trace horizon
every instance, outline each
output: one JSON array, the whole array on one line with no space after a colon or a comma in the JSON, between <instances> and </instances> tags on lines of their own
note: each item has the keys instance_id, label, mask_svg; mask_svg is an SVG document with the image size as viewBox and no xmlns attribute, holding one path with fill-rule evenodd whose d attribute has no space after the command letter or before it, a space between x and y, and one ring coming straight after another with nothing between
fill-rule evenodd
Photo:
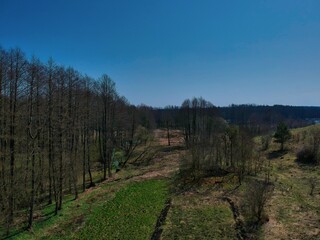
<instances>
[{"instance_id":1,"label":"horizon","mask_svg":"<svg viewBox=\"0 0 320 240\"><path fill-rule=\"evenodd\" d=\"M145 1L97 1L93 4L86 0L81 0L76 3L60 1L55 2L35 0L22 3L15 0L3 2L0 11L0 45L6 49L18 47L30 58L33 54L45 63L51 56L59 64L73 67L80 72L97 79L106 72L115 82L118 92L127 98L130 103L136 105L143 104L157 108L172 105L178 106L188 97L200 96L220 107L226 107L232 104L278 105L297 106L319 106L320 83L318 79L320 72L317 66L320 55L320 47L318 43L320 39L320 2L314 0L302 1L233 1L229 2L205 1L198 3L194 1L163 1L159 2Z\"/></svg>"},{"instance_id":2,"label":"horizon","mask_svg":"<svg viewBox=\"0 0 320 240\"><path fill-rule=\"evenodd\" d=\"M257 107L278 107L276 106L285 107L294 107L313 108L320 108L320 106L312 105L294 105L276 104L271 105L265 104L259 104L249 103L231 104L226 106L222 106L216 105L213 103L212 103L214 107L219 108L226 108L242 106ZM141 104L134 105L137 107L142 106L150 107L154 109L164 109L168 107L177 107L177 108L181 107L181 103L180 105L168 105L163 107L159 107L143 104L145 103L141 103ZM198 98L196 97L191 97L193 98L189 98L189 99ZM206 100L208 99L203 99ZM187 97L186 99L188 99Z\"/></svg>"}]
</instances>

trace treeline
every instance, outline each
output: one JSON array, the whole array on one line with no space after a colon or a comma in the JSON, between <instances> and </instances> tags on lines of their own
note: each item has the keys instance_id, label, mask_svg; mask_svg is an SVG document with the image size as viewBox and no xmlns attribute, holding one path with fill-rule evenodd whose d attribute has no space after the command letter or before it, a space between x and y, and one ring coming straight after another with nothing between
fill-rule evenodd
<instances>
[{"instance_id":1,"label":"treeline","mask_svg":"<svg viewBox=\"0 0 320 240\"><path fill-rule=\"evenodd\" d=\"M299 124L312 123L316 119L320 120L320 107L302 106L294 106L276 105L272 106L258 105L247 105L231 105L227 107L220 107L219 110L222 116L229 121L236 124L244 124L248 123L257 124L262 123L266 124L275 125L281 121L286 121L294 127L295 124Z\"/></svg>"},{"instance_id":2,"label":"treeline","mask_svg":"<svg viewBox=\"0 0 320 240\"><path fill-rule=\"evenodd\" d=\"M272 106L246 105L233 105L226 107L215 107L216 114L225 119L228 123L240 126L248 129L251 133L256 135L265 134L276 129L277 124L280 122L284 122L291 128L300 127L320 122L320 107L289 106L277 105ZM181 127L181 115L179 115L180 107L174 106L169 106L162 109L151 109L154 113L154 120L157 124L157 126L165 128L168 124L174 126Z\"/></svg>"},{"instance_id":3,"label":"treeline","mask_svg":"<svg viewBox=\"0 0 320 240\"><path fill-rule=\"evenodd\" d=\"M24 53L19 49L4 50L0 48L0 196L0 226L0 230L8 233L18 217L28 215L28 228L32 227L35 208L41 208L45 204L55 203L55 215L62 207L64 194L73 194L76 199L79 192L94 185L95 180L104 180L112 175L112 164L114 160L115 151L119 150L123 153L117 164L123 166L139 143L144 129L140 125L150 126L144 108L138 108L129 104L127 100L116 92L115 84L108 75L103 75L98 79L94 79L70 67L66 67L56 64L51 58L47 63L43 63L36 58L27 59ZM101 173L94 180L92 170Z\"/></svg>"}]
</instances>

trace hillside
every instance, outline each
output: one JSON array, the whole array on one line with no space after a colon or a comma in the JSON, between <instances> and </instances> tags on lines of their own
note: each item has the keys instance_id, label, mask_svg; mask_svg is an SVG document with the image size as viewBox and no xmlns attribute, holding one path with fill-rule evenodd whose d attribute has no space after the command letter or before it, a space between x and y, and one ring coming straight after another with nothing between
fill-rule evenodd
<instances>
[{"instance_id":1,"label":"hillside","mask_svg":"<svg viewBox=\"0 0 320 240\"><path fill-rule=\"evenodd\" d=\"M293 130L293 138L287 147L288 151L284 154L274 156L273 154L278 147L273 144L270 149L266 154L270 158L272 169L272 176L275 188L271 201L267 204L267 209L270 220L263 228L262 234L265 239L320 239L320 189L319 185L320 181L320 168L311 165L300 164L296 161L296 157L295 153L299 150L306 140L304 137L308 131L315 131L320 126L302 128ZM312 178L316 185L313 196L310 195Z\"/></svg>"},{"instance_id":2,"label":"hillside","mask_svg":"<svg viewBox=\"0 0 320 240\"><path fill-rule=\"evenodd\" d=\"M304 140L300 137L315 127L308 127L292 130L293 138L286 146L286 152L278 153L278 144L272 142L268 150L261 152L260 160L270 164L270 181L273 186L272 194L265 207L264 224L256 226L249 225L243 205L250 183L265 178L264 174L259 174L255 176L247 176L240 186L235 174L226 174L218 176L209 176L196 181L182 181L179 172L179 168L187 152L183 149L181 135L178 131L174 132L171 146L167 146L166 131L156 130L153 147L157 152L154 158L148 163L142 162L137 166L131 166L126 169L115 174L112 179L105 181L81 194L77 200L66 200L65 206L58 216L51 215L53 208L49 206L43 210L46 214L46 219L38 218L32 231L17 233L10 238L15 239L123 239L258 239L318 239L320 235L320 194L319 183L316 187L312 196L310 194L310 178L320 182L320 168L296 163L295 153L301 146ZM257 145L260 138L256 138Z\"/></svg>"}]
</instances>

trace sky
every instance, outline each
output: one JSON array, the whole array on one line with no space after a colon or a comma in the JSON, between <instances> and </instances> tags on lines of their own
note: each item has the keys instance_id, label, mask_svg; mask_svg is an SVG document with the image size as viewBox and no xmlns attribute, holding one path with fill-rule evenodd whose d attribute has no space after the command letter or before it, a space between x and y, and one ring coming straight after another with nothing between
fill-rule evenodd
<instances>
[{"instance_id":1,"label":"sky","mask_svg":"<svg viewBox=\"0 0 320 240\"><path fill-rule=\"evenodd\" d=\"M119 94L124 96L133 104L145 104L157 107L163 107L169 105L180 105L184 99L201 96L215 105L222 106L233 104L264 104L305 105L320 106L320 1L314 0L145 0L0 0L0 45L6 49L19 47L30 57L34 55L46 62L50 56L58 63L67 66L71 66L83 73L98 79L103 74L108 74L115 82Z\"/></svg>"}]
</instances>

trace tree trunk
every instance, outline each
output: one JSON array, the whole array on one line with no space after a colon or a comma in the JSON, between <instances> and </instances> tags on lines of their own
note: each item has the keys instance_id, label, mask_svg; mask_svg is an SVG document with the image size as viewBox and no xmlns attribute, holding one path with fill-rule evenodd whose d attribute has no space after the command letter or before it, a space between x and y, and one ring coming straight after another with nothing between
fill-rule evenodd
<instances>
[{"instance_id":1,"label":"tree trunk","mask_svg":"<svg viewBox=\"0 0 320 240\"><path fill-rule=\"evenodd\" d=\"M86 143L87 149L87 153L88 151L87 158L87 166L89 177L90 183L89 187L93 187L94 185L91 171L90 156L90 140L88 134L87 135L87 145Z\"/></svg>"},{"instance_id":2,"label":"tree trunk","mask_svg":"<svg viewBox=\"0 0 320 240\"><path fill-rule=\"evenodd\" d=\"M83 137L82 142L83 140L83 165L82 180L82 184L83 192L84 192L86 188L85 181L86 165L86 144L85 135L85 131L84 129Z\"/></svg>"},{"instance_id":3,"label":"tree trunk","mask_svg":"<svg viewBox=\"0 0 320 240\"><path fill-rule=\"evenodd\" d=\"M30 205L29 214L28 225L28 229L30 229L32 228L33 220L34 205L35 195L35 155L34 148L35 150L35 145L33 142L33 148L31 160L32 169L31 178L31 194Z\"/></svg>"},{"instance_id":4,"label":"tree trunk","mask_svg":"<svg viewBox=\"0 0 320 240\"><path fill-rule=\"evenodd\" d=\"M167 133L168 146L172 145L171 144L170 139L170 132L169 125L168 121L166 121Z\"/></svg>"}]
</instances>

